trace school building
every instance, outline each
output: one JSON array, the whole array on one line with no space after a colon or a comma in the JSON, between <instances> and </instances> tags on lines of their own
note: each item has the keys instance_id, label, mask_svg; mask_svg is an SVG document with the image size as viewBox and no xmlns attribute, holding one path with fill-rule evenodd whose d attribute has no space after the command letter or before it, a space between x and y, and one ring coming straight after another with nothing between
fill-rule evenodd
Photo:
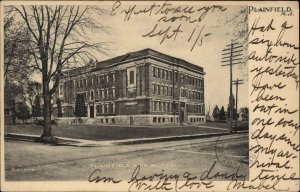
<instances>
[{"instance_id":1,"label":"school building","mask_svg":"<svg viewBox=\"0 0 300 192\"><path fill-rule=\"evenodd\" d=\"M140 125L163 124L188 124L205 123L204 80L204 72L202 67L188 62L182 59L167 55L151 49L146 49L133 52L107 60L99 62L90 62L87 66L65 71L60 78L60 83L55 98L59 98L61 102L63 117L59 118L59 121L63 122L74 117L76 98L77 94L83 94L87 111L85 121L89 123L102 124L100 123L117 124L129 124ZM53 116L56 110L54 105Z\"/></svg>"}]
</instances>

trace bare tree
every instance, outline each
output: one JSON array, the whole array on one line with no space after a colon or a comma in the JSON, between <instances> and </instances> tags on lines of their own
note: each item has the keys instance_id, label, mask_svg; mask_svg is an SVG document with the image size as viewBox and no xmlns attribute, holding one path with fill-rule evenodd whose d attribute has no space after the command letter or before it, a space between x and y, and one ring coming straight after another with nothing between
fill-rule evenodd
<instances>
[{"instance_id":1,"label":"bare tree","mask_svg":"<svg viewBox=\"0 0 300 192\"><path fill-rule=\"evenodd\" d=\"M99 16L105 13L105 11L96 7L88 6L63 6L59 5L55 6L49 6L41 5L37 6L34 5L30 6L11 6L10 8L11 12L15 12L25 23L31 37L31 42L27 45L29 46L34 63L33 67L42 75L42 85L44 108L43 107L44 123L44 130L41 139L46 142L52 142L56 139L52 136L51 129L51 97L55 92L59 84L59 78L61 75L63 70L67 63L71 64L89 60L95 52L105 54L107 50L107 42L98 42L94 39L90 40L86 35L97 32L107 32L107 28L98 22Z\"/></svg>"}]
</instances>

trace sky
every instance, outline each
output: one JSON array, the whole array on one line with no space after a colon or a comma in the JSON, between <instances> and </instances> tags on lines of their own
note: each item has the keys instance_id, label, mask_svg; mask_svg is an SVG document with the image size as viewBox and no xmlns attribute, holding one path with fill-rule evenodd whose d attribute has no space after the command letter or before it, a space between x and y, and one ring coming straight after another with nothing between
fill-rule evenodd
<instances>
[{"instance_id":1,"label":"sky","mask_svg":"<svg viewBox=\"0 0 300 192\"><path fill-rule=\"evenodd\" d=\"M225 11L221 12L216 9L212 12L208 12L202 21L188 24L186 22L176 21L172 23L168 23L156 22L165 14L159 14L155 15L152 13L149 17L149 13L136 15L132 14L129 20L124 21L125 15L122 11L134 6L135 4L126 2L127 4L122 3L115 11L115 16L107 15L102 18L103 24L110 26L110 33L107 38L114 43L111 44L112 49L110 57L116 56L130 52L137 51L146 48L150 48L175 57L181 58L187 61L204 68L205 76L205 97L206 107L214 107L215 105L227 107L229 95L229 66L221 67L222 50L231 42L231 39L239 39L235 42L243 43L245 49L242 53L245 58L247 55L247 47L245 44L247 41L245 33L241 36L240 31L247 31L248 23L247 24L246 14L239 14L246 7L238 6L227 6ZM239 108L248 106L248 84L247 75L248 71L246 62L239 65L233 66L233 80L237 79L244 79L245 83L239 86L238 104ZM141 37L151 31L157 23L156 31L165 30L171 25L170 31L177 28L180 23L182 32L178 35L175 41L173 37L160 44L162 37L157 36L153 37ZM202 45L196 45L191 52L191 48L198 34L204 25L200 38L205 34L212 33L203 39ZM146 6L141 3L136 5L135 10L140 10L147 9L153 2ZM188 43L188 39L194 28L196 28L192 40ZM180 2L173 2L169 7L178 7ZM200 5L198 1L193 8L200 8L208 4ZM105 56L100 56L99 60L105 59ZM108 6L108 10L112 10L112 6ZM235 85L232 93L235 95ZM180 4L182 8L187 5ZM191 3L187 4L191 8ZM172 14L166 14L169 16Z\"/></svg>"},{"instance_id":2,"label":"sky","mask_svg":"<svg viewBox=\"0 0 300 192\"><path fill-rule=\"evenodd\" d=\"M228 6L212 8L214 2L209 4L206 2L169 2L165 9L159 10L163 6L164 2L129 2L124 2L120 3L112 1L106 2L92 2L92 6L106 10L107 14L95 14L91 16L98 22L106 26L108 33L98 32L87 32L86 37L92 41L109 42L108 56L99 53L95 55L97 60L101 61L131 52L133 52L148 48L182 59L204 68L205 76L205 98L206 108L210 107L211 111L215 105L227 107L229 95L230 80L229 77L229 66L222 67L222 50L228 48L226 45L230 44L231 40L241 43L243 47L242 57L247 58L247 30L248 24L246 16L245 7L241 6ZM233 80L237 79L244 79L244 83L238 87L239 93L238 108L248 106L248 76L247 61L241 64L233 66ZM167 19L176 16L182 16L186 16L182 20L178 19L172 22L165 22L158 19ZM171 8L192 11L196 12L190 14L181 12L173 14ZM198 19L201 14L201 21L192 22L185 22L186 17L190 17L190 21L194 19ZM160 32L164 34L151 37L146 35L155 29L153 34ZM136 12L144 10L146 13L135 14L130 12L133 7ZM162 42L165 32L169 28L168 34L171 38L167 38ZM200 11L194 11L200 8L207 8L207 12L202 9ZM148 8L155 5L151 13ZM235 96L235 85L232 92ZM110 13L114 8L113 15ZM125 12L128 12L127 18ZM177 34L173 32L177 30ZM36 76L33 78L40 78ZM198 40L195 44L198 36Z\"/></svg>"}]
</instances>

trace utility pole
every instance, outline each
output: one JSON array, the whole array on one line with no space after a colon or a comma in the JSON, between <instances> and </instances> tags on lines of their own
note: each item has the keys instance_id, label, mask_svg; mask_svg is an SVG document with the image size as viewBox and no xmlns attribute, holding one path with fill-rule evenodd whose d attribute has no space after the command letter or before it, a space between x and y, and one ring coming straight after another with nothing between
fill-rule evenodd
<instances>
[{"instance_id":1,"label":"utility pole","mask_svg":"<svg viewBox=\"0 0 300 192\"><path fill-rule=\"evenodd\" d=\"M238 103L238 85L240 84L244 84L243 79L238 79L232 82L232 83L236 85L236 105L235 103L236 109L236 120L235 129L237 129L238 118L237 117Z\"/></svg>"},{"instance_id":2,"label":"utility pole","mask_svg":"<svg viewBox=\"0 0 300 192\"><path fill-rule=\"evenodd\" d=\"M232 123L233 125L233 108L232 97L233 97L232 90L232 66L237 64L241 64L242 62L242 58L239 56L242 56L241 52L243 51L242 47L243 47L241 44L237 43L233 43L232 39L231 41L232 42L228 45L225 46L230 48L223 49L222 52L222 59L221 63L226 63L220 66L230 66L230 95L229 99L230 115L230 132L234 131L233 130Z\"/></svg>"}]
</instances>

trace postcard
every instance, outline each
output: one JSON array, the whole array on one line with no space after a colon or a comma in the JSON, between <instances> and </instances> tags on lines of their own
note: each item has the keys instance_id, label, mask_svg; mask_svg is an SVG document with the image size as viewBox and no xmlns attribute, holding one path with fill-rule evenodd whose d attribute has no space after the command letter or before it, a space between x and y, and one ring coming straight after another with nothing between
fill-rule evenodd
<instances>
[{"instance_id":1,"label":"postcard","mask_svg":"<svg viewBox=\"0 0 300 192\"><path fill-rule=\"evenodd\" d=\"M78 1L1 1L1 148L1 190L6 191L191 191L299 191L299 4L293 1Z\"/></svg>"}]
</instances>

